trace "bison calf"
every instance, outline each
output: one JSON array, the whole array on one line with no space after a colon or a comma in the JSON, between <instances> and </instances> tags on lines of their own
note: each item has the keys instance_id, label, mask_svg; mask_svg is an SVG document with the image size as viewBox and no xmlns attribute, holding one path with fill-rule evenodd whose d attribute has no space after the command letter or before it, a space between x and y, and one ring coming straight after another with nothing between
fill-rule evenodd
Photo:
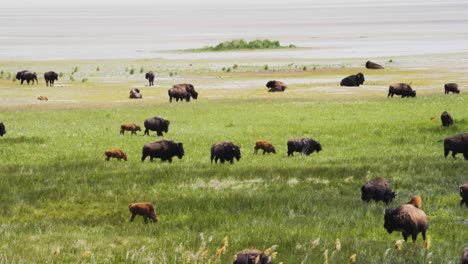
<instances>
[{"instance_id":1,"label":"bison calf","mask_svg":"<svg viewBox=\"0 0 468 264\"><path fill-rule=\"evenodd\" d=\"M426 215L423 210L417 207L412 204L405 204L395 209L391 209L387 208L384 212L384 227L390 234L394 231L401 231L404 239L406 242L408 237L410 234L414 243L418 234L421 233L424 241L426 238L426 232L428 228L428 220Z\"/></svg>"},{"instance_id":2,"label":"bison calf","mask_svg":"<svg viewBox=\"0 0 468 264\"><path fill-rule=\"evenodd\" d=\"M211 148L211 162L215 161L216 164L218 160L219 159L221 163L228 161L232 164L233 164L234 158L238 161L239 161L241 157L240 148L229 141L224 141L213 144Z\"/></svg>"},{"instance_id":3,"label":"bison calf","mask_svg":"<svg viewBox=\"0 0 468 264\"><path fill-rule=\"evenodd\" d=\"M450 114L446 111L444 111L441 115L442 126L447 127L451 126L452 124L453 126L453 120Z\"/></svg>"},{"instance_id":4,"label":"bison calf","mask_svg":"<svg viewBox=\"0 0 468 264\"><path fill-rule=\"evenodd\" d=\"M287 86L284 82L273 80L268 82L267 81L266 87L268 88L268 92L284 92L287 87Z\"/></svg>"},{"instance_id":5,"label":"bison calf","mask_svg":"<svg viewBox=\"0 0 468 264\"><path fill-rule=\"evenodd\" d=\"M322 147L319 141L309 138L298 138L294 139L289 139L287 142L288 152L288 156L293 156L293 152L301 152L301 154L309 155L315 151L318 153L322 150Z\"/></svg>"},{"instance_id":6,"label":"bison calf","mask_svg":"<svg viewBox=\"0 0 468 264\"><path fill-rule=\"evenodd\" d=\"M416 95L416 91L412 89L410 85L405 83L397 83L389 86L389 92L387 97L390 97L390 95L393 99L393 95L401 95L402 98L407 97L415 97Z\"/></svg>"},{"instance_id":7,"label":"bison calf","mask_svg":"<svg viewBox=\"0 0 468 264\"><path fill-rule=\"evenodd\" d=\"M137 134L136 131L141 131L141 127L134 123L124 123L120 125L122 126L121 127L120 134L124 135L124 132L127 131L131 131L132 136L134 133L135 135Z\"/></svg>"},{"instance_id":8,"label":"bison calf","mask_svg":"<svg viewBox=\"0 0 468 264\"><path fill-rule=\"evenodd\" d=\"M462 198L462 200L460 202L460 206L464 205L467 206L468 206L468 183L465 184L460 186L459 188L460 194Z\"/></svg>"},{"instance_id":9,"label":"bison calf","mask_svg":"<svg viewBox=\"0 0 468 264\"><path fill-rule=\"evenodd\" d=\"M465 160L468 160L468 133L460 133L462 134L455 135L444 139L444 155L446 158L450 151L452 151L452 157L455 158L456 154L461 153L463 153Z\"/></svg>"},{"instance_id":10,"label":"bison calf","mask_svg":"<svg viewBox=\"0 0 468 264\"><path fill-rule=\"evenodd\" d=\"M106 161L109 161L111 157L112 158L115 158L119 160L124 159L126 162L127 160L127 155L122 150L118 149L113 149L105 151Z\"/></svg>"},{"instance_id":11,"label":"bison calf","mask_svg":"<svg viewBox=\"0 0 468 264\"><path fill-rule=\"evenodd\" d=\"M264 140L257 140L254 149L254 154L257 154L258 150L261 149L263 150L263 154L268 153L272 153L276 154L276 151L274 147L271 142Z\"/></svg>"},{"instance_id":12,"label":"bison calf","mask_svg":"<svg viewBox=\"0 0 468 264\"><path fill-rule=\"evenodd\" d=\"M0 135L2 138L4 134L6 134L5 124L4 126L3 122L0 122Z\"/></svg>"},{"instance_id":13,"label":"bison calf","mask_svg":"<svg viewBox=\"0 0 468 264\"><path fill-rule=\"evenodd\" d=\"M255 249L246 249L239 252L235 255L233 264L270 264L272 263L269 257L265 255L262 251Z\"/></svg>"},{"instance_id":14,"label":"bison calf","mask_svg":"<svg viewBox=\"0 0 468 264\"><path fill-rule=\"evenodd\" d=\"M366 202L368 202L371 200L379 201L383 201L387 204L391 202L396 196L396 193L391 190L389 182L383 178L377 178L368 182L361 187L361 199Z\"/></svg>"},{"instance_id":15,"label":"bison calf","mask_svg":"<svg viewBox=\"0 0 468 264\"><path fill-rule=\"evenodd\" d=\"M136 215L142 215L146 224L147 220L148 219L149 219L153 222L157 222L158 221L158 217L155 212L153 206L153 204L148 202L142 202L140 203L130 203L129 205L129 209L132 214L130 221L131 222L133 221Z\"/></svg>"},{"instance_id":16,"label":"bison calf","mask_svg":"<svg viewBox=\"0 0 468 264\"><path fill-rule=\"evenodd\" d=\"M46 96L40 96L36 99L38 100L43 101L48 101L48 97Z\"/></svg>"},{"instance_id":17,"label":"bison calf","mask_svg":"<svg viewBox=\"0 0 468 264\"><path fill-rule=\"evenodd\" d=\"M444 91L445 89L444 93L447 94L451 92L454 93L459 94L460 92L460 90L458 88L458 84L454 83L448 83L444 85Z\"/></svg>"}]
</instances>

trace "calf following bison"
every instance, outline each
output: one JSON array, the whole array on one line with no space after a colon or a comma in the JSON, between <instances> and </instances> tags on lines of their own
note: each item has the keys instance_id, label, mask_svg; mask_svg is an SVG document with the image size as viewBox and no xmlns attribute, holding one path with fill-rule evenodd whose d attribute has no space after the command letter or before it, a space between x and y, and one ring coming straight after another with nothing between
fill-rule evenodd
<instances>
[{"instance_id":1,"label":"calf following bison","mask_svg":"<svg viewBox=\"0 0 468 264\"><path fill-rule=\"evenodd\" d=\"M288 156L293 156L293 152L301 152L301 154L309 155L315 151L318 153L322 150L322 147L319 141L309 138L297 138L295 139L290 139L287 141L288 153L287 151Z\"/></svg>"},{"instance_id":2,"label":"calf following bison","mask_svg":"<svg viewBox=\"0 0 468 264\"><path fill-rule=\"evenodd\" d=\"M112 150L107 150L105 151L106 161L109 161L111 157L112 158L115 158L119 160L120 161L122 159L126 161L127 161L127 155L122 150L118 149L110 149Z\"/></svg>"},{"instance_id":3,"label":"calf following bison","mask_svg":"<svg viewBox=\"0 0 468 264\"><path fill-rule=\"evenodd\" d=\"M134 123L124 123L120 125L122 126L121 127L120 134L123 135L125 131L131 131L132 136L134 133L135 135L137 134L136 131L141 131L141 127Z\"/></svg>"},{"instance_id":4,"label":"calf following bison","mask_svg":"<svg viewBox=\"0 0 468 264\"><path fill-rule=\"evenodd\" d=\"M261 149L263 150L263 154L268 153L272 153L276 154L276 151L274 147L271 142L264 140L257 140L254 149L254 154L257 154L258 150Z\"/></svg>"},{"instance_id":5,"label":"calf following bison","mask_svg":"<svg viewBox=\"0 0 468 264\"><path fill-rule=\"evenodd\" d=\"M143 146L142 152L142 156L141 160L142 162L149 156L151 162L155 158L159 158L163 161L167 161L171 164L173 156L177 156L180 160L184 156L184 152L183 143L177 143L171 140L163 140L147 144Z\"/></svg>"}]
</instances>

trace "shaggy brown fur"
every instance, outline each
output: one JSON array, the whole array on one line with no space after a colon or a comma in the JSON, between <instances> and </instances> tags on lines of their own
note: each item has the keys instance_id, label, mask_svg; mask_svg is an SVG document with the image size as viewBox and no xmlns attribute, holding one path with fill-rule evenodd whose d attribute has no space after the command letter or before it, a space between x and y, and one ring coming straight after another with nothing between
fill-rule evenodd
<instances>
[{"instance_id":1,"label":"shaggy brown fur","mask_svg":"<svg viewBox=\"0 0 468 264\"><path fill-rule=\"evenodd\" d=\"M153 204L148 202L143 202L139 203L130 203L129 205L129 209L132 214L130 221L132 222L137 214L143 216L145 223L147 222L147 219L149 219L153 222L157 222L158 221L158 217L155 212L153 206Z\"/></svg>"},{"instance_id":2,"label":"shaggy brown fur","mask_svg":"<svg viewBox=\"0 0 468 264\"><path fill-rule=\"evenodd\" d=\"M383 201L387 204L391 202L395 197L396 193L391 190L389 182L384 178L379 177L372 180L367 183L361 187L361 199L366 202L368 202L371 200L379 201Z\"/></svg>"},{"instance_id":3,"label":"shaggy brown fur","mask_svg":"<svg viewBox=\"0 0 468 264\"><path fill-rule=\"evenodd\" d=\"M416 240L418 233L422 233L423 240L426 240L426 232L428 228L428 220L426 215L423 210L418 208L412 204L404 204L399 207L395 209L385 209L384 214L384 227L390 234L394 231L401 231L404 239L406 242L408 237L410 234L414 243L415 239Z\"/></svg>"},{"instance_id":4,"label":"shaggy brown fur","mask_svg":"<svg viewBox=\"0 0 468 264\"><path fill-rule=\"evenodd\" d=\"M120 125L122 126L121 127L120 134L124 135L124 131L131 131L132 136L134 133L135 135L137 134L136 131L141 131L141 127L134 123L124 123Z\"/></svg>"},{"instance_id":5,"label":"shaggy brown fur","mask_svg":"<svg viewBox=\"0 0 468 264\"><path fill-rule=\"evenodd\" d=\"M124 159L126 162L127 160L127 155L122 150L118 149L113 149L105 151L106 161L109 161L111 157L112 158L115 158L119 160Z\"/></svg>"},{"instance_id":6,"label":"shaggy brown fur","mask_svg":"<svg viewBox=\"0 0 468 264\"><path fill-rule=\"evenodd\" d=\"M407 204L411 204L416 207L420 209L422 209L422 200L421 196L417 195L413 195L411 199Z\"/></svg>"},{"instance_id":7,"label":"shaggy brown fur","mask_svg":"<svg viewBox=\"0 0 468 264\"><path fill-rule=\"evenodd\" d=\"M462 198L461 203L460 201L460 205L461 207L464 203L465 206L468 206L468 183L465 184L460 186L459 191L460 189L460 194Z\"/></svg>"},{"instance_id":8,"label":"shaggy brown fur","mask_svg":"<svg viewBox=\"0 0 468 264\"><path fill-rule=\"evenodd\" d=\"M261 251L256 249L246 249L237 253L234 260L233 264L271 264L271 262L267 256ZM258 262L255 261L258 256Z\"/></svg>"},{"instance_id":9,"label":"shaggy brown fur","mask_svg":"<svg viewBox=\"0 0 468 264\"><path fill-rule=\"evenodd\" d=\"M283 82L274 80L267 82L266 87L268 88L268 92L284 92L287 87L287 85Z\"/></svg>"},{"instance_id":10,"label":"shaggy brown fur","mask_svg":"<svg viewBox=\"0 0 468 264\"><path fill-rule=\"evenodd\" d=\"M174 85L170 90L169 88L168 93L171 103L173 98L178 102L180 99L181 101L186 100L187 103L188 102L190 101L190 98L196 99L198 98L198 94L195 90L194 85L185 83L183 84Z\"/></svg>"},{"instance_id":11,"label":"shaggy brown fur","mask_svg":"<svg viewBox=\"0 0 468 264\"><path fill-rule=\"evenodd\" d=\"M44 101L48 101L48 97L46 96L40 96L36 99L39 100Z\"/></svg>"},{"instance_id":12,"label":"shaggy brown fur","mask_svg":"<svg viewBox=\"0 0 468 264\"><path fill-rule=\"evenodd\" d=\"M448 83L444 85L444 91L445 89L444 93L447 94L451 92L454 93L459 94L460 92L460 90L458 88L458 84L454 83Z\"/></svg>"},{"instance_id":13,"label":"shaggy brown fur","mask_svg":"<svg viewBox=\"0 0 468 264\"><path fill-rule=\"evenodd\" d=\"M272 153L276 154L276 151L274 147L271 142L264 140L257 140L254 149L254 154L257 154L258 150L261 149L263 150L263 154L268 153Z\"/></svg>"},{"instance_id":14,"label":"shaggy brown fur","mask_svg":"<svg viewBox=\"0 0 468 264\"><path fill-rule=\"evenodd\" d=\"M415 97L416 95L416 91L412 89L410 85L405 83L397 83L389 86L389 92L387 97L390 97L390 95L393 99L393 95L401 95L402 98L407 97Z\"/></svg>"}]
</instances>

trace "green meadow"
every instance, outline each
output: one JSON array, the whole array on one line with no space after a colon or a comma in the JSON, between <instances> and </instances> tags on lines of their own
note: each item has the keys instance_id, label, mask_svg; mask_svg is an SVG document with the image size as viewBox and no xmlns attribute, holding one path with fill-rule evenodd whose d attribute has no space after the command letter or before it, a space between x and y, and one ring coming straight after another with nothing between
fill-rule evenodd
<instances>
[{"instance_id":1,"label":"green meadow","mask_svg":"<svg viewBox=\"0 0 468 264\"><path fill-rule=\"evenodd\" d=\"M233 63L226 61L193 61L135 60L130 61L16 62L1 62L0 68L4 73L0 81L0 119L6 126L7 133L0 141L0 263L217 263L216 251L224 237L229 237L226 252L218 258L219 263L231 263L236 252L246 248L267 249L277 244L275 263L348 263L349 257L356 253L356 263L459 263L462 251L468 242L468 209L460 206L459 184L468 182L468 162L459 154L457 159L444 158L442 138L468 131L467 95L463 88L460 95L443 95L443 82L463 82L463 74L457 71L407 68L397 61L382 71L368 71L351 61L335 62L239 61L231 72L222 71L222 67L232 67ZM397 249L394 242L403 238L399 232L387 233L383 226L383 209L406 203L415 193L423 197L423 208L429 219L428 246L419 234L416 243L409 241ZM142 145L164 138L184 143L185 156L170 163L158 160L141 162ZM360 187L375 176L387 178L399 196L390 204L361 201ZM142 126L145 118L160 116L171 121L168 133L159 138L154 131L150 136L119 134L121 122L134 122ZM241 147L242 159L231 164L210 163L210 147L214 142L229 140ZM12 79L16 71L24 68L33 69L40 74L51 69L63 73L54 87L46 87L41 77L38 85L21 85ZM287 139L308 136L321 142L324 151L306 156L287 157ZM168 103L167 88L180 82L192 82L200 97L190 102ZM129 202L152 202L159 217L159 223L145 224L140 216L130 223ZM394 82L410 82L417 91L417 98L387 98L387 86ZM345 88L337 86L341 78L360 71L366 75L366 84L360 88ZM253 155L253 149L256 139L270 140L278 154ZM264 83L273 79L284 80L290 85L285 93L268 93ZM127 153L129 161L105 160L104 150L118 147ZM454 127L443 128L437 118L446 110L454 117ZM144 72L154 70L156 74L155 87L145 87ZM128 100L128 90L138 86L144 95L142 100ZM48 96L50 101L35 101L38 95Z\"/></svg>"}]
</instances>

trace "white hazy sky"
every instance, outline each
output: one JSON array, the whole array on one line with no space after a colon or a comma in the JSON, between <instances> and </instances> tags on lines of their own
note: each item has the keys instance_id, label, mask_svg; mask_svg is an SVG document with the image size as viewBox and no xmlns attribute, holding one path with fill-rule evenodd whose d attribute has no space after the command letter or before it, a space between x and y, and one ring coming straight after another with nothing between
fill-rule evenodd
<instances>
[{"instance_id":1,"label":"white hazy sky","mask_svg":"<svg viewBox=\"0 0 468 264\"><path fill-rule=\"evenodd\" d=\"M307 2L307 0L38 0L17 0L13 1L7 1L6 3L2 3L2 5L9 5L13 6L26 5L32 5L36 6L45 5L111 5L181 5L185 4L194 5L204 5L208 4L225 5L237 5L249 3L268 4L266 3L275 4L287 4L292 3ZM345 0L338 0L341 1L347 1Z\"/></svg>"}]
</instances>

